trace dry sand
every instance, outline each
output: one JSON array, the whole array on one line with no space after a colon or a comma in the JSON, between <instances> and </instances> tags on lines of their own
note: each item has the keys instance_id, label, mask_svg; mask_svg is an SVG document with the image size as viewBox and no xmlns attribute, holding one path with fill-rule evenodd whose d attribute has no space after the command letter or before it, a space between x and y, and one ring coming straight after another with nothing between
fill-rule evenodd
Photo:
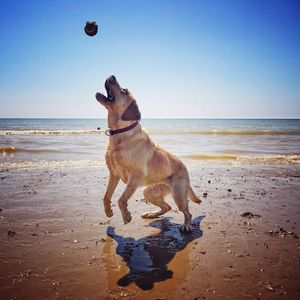
<instances>
[{"instance_id":1,"label":"dry sand","mask_svg":"<svg viewBox=\"0 0 300 300\"><path fill-rule=\"evenodd\" d=\"M114 205L114 216L110 219L105 217L102 204L108 174L106 168L17 170L4 171L0 173L0 239L0 299L236 299L300 299L300 241L298 237L300 233L300 171L298 166L221 166L200 164L190 168L191 181L195 191L203 200L201 206L190 202L190 209L196 222L193 233L184 235L178 231L183 218L171 199L167 199L173 208L164 218L149 220L140 219L140 213L156 209L144 201L141 189L130 199L129 208L132 212L132 223L123 225L118 207ZM113 199L115 204L125 186L119 185Z\"/></svg>"}]
</instances>

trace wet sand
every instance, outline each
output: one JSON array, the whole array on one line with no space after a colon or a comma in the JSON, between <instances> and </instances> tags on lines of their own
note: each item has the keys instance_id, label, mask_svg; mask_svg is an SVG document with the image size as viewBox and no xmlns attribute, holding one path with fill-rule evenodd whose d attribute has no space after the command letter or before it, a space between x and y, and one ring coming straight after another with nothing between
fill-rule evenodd
<instances>
[{"instance_id":1,"label":"wet sand","mask_svg":"<svg viewBox=\"0 0 300 300\"><path fill-rule=\"evenodd\" d=\"M140 219L140 214L156 208L144 201L141 189L128 202L133 218L131 224L123 225L118 207L114 204L114 216L110 219L105 217L101 200L104 194L108 175L106 168L13 170L0 172L0 291L1 299L237 299L300 299L300 251L300 168L294 165L278 166L260 166L200 165L189 166L192 185L195 191L203 200L201 206L190 202L190 208L195 224L192 234L180 234L179 227L184 217L177 209L172 199L167 199L173 209L162 218L151 220ZM120 183L113 198L115 204L125 186Z\"/></svg>"}]
</instances>

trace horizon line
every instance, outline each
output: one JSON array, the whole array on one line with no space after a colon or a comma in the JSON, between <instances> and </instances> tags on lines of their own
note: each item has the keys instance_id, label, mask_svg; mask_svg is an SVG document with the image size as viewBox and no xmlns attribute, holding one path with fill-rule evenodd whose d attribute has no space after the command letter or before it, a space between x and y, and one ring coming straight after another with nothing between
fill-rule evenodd
<instances>
[{"instance_id":1,"label":"horizon line","mask_svg":"<svg viewBox=\"0 0 300 300\"><path fill-rule=\"evenodd\" d=\"M275 118L269 117L197 117L199 118L191 117L176 117L172 118L168 117L147 117L140 120L194 120L202 120L200 119L207 120L300 120L300 117L279 117ZM53 119L78 119L87 120L94 119L107 120L107 118L103 117L50 117L0 117L0 119Z\"/></svg>"}]
</instances>

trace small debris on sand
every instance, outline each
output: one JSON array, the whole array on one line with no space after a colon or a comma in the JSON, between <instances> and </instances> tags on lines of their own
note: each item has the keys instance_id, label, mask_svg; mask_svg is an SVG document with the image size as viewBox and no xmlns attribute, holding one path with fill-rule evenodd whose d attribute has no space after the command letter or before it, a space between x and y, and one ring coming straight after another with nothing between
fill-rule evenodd
<instances>
[{"instance_id":1,"label":"small debris on sand","mask_svg":"<svg viewBox=\"0 0 300 300\"><path fill-rule=\"evenodd\" d=\"M235 255L238 257L246 257L251 255L248 253L240 253Z\"/></svg>"},{"instance_id":2,"label":"small debris on sand","mask_svg":"<svg viewBox=\"0 0 300 300\"><path fill-rule=\"evenodd\" d=\"M99 225L106 225L110 223L111 221L112 220L107 220L109 221L99 222Z\"/></svg>"},{"instance_id":3,"label":"small debris on sand","mask_svg":"<svg viewBox=\"0 0 300 300\"><path fill-rule=\"evenodd\" d=\"M287 231L281 227L279 230L275 231L276 230L270 231L269 231L265 234L275 237L279 237L284 238L288 236L289 236L295 239L299 239L298 235L296 233L289 231Z\"/></svg>"},{"instance_id":4,"label":"small debris on sand","mask_svg":"<svg viewBox=\"0 0 300 300\"><path fill-rule=\"evenodd\" d=\"M207 191L206 193L205 191L203 194L203 197L207 197L208 195Z\"/></svg>"},{"instance_id":5,"label":"small debris on sand","mask_svg":"<svg viewBox=\"0 0 300 300\"><path fill-rule=\"evenodd\" d=\"M107 239L102 238L100 239L95 242L96 244L97 246L99 242L100 243L107 241L105 240Z\"/></svg>"},{"instance_id":6,"label":"small debris on sand","mask_svg":"<svg viewBox=\"0 0 300 300\"><path fill-rule=\"evenodd\" d=\"M275 289L269 284L267 284L265 285L268 290L272 291Z\"/></svg>"},{"instance_id":7,"label":"small debris on sand","mask_svg":"<svg viewBox=\"0 0 300 300\"><path fill-rule=\"evenodd\" d=\"M232 192L232 189L231 188L226 190L229 192Z\"/></svg>"},{"instance_id":8,"label":"small debris on sand","mask_svg":"<svg viewBox=\"0 0 300 300\"><path fill-rule=\"evenodd\" d=\"M7 234L10 238L11 237L15 236L16 232L11 230L9 230Z\"/></svg>"},{"instance_id":9,"label":"small debris on sand","mask_svg":"<svg viewBox=\"0 0 300 300\"><path fill-rule=\"evenodd\" d=\"M261 216L257 214L254 214L250 212L245 212L241 214L241 216L249 219L254 218L261 218Z\"/></svg>"}]
</instances>

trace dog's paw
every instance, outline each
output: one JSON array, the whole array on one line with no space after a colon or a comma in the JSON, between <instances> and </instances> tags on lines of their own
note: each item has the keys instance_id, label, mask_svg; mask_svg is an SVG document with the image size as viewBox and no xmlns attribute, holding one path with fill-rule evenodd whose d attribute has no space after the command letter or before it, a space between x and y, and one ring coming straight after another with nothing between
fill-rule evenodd
<instances>
[{"instance_id":1,"label":"dog's paw","mask_svg":"<svg viewBox=\"0 0 300 300\"><path fill-rule=\"evenodd\" d=\"M141 215L142 218L153 219L158 217L157 213L148 212Z\"/></svg>"},{"instance_id":2,"label":"dog's paw","mask_svg":"<svg viewBox=\"0 0 300 300\"><path fill-rule=\"evenodd\" d=\"M113 212L111 208L107 208L106 210L105 208L105 213L107 217L112 217L113 216Z\"/></svg>"},{"instance_id":3,"label":"dog's paw","mask_svg":"<svg viewBox=\"0 0 300 300\"><path fill-rule=\"evenodd\" d=\"M124 224L127 224L131 221L132 217L130 212L125 212L123 213L122 213Z\"/></svg>"},{"instance_id":4,"label":"dog's paw","mask_svg":"<svg viewBox=\"0 0 300 300\"><path fill-rule=\"evenodd\" d=\"M196 198L198 199L195 201L195 203L200 204L201 204L202 200L200 198Z\"/></svg>"},{"instance_id":5,"label":"dog's paw","mask_svg":"<svg viewBox=\"0 0 300 300\"><path fill-rule=\"evenodd\" d=\"M191 224L183 224L182 226L181 224L180 231L184 233L188 233L192 232L192 228L193 229Z\"/></svg>"}]
</instances>

